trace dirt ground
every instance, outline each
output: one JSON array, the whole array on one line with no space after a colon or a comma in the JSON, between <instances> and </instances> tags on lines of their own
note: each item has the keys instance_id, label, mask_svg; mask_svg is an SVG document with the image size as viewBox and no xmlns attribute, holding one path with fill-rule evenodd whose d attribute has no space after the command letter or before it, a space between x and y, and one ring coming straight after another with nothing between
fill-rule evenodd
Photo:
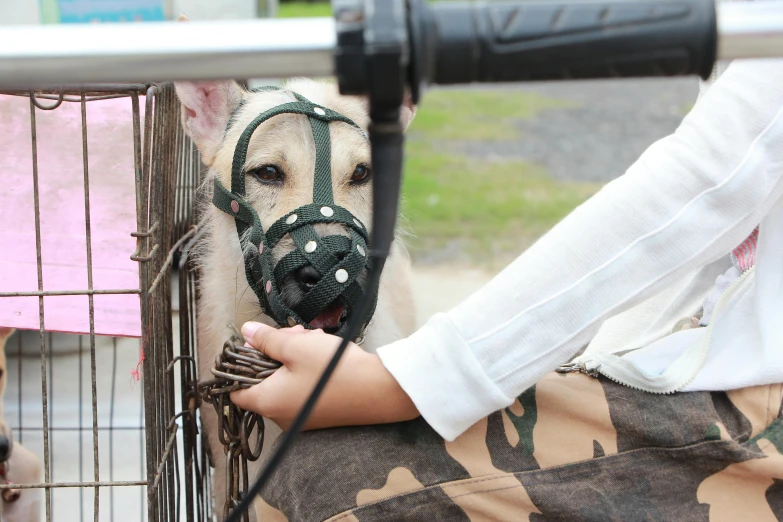
<instances>
[{"instance_id":1,"label":"dirt ground","mask_svg":"<svg viewBox=\"0 0 783 522\"><path fill-rule=\"evenodd\" d=\"M419 325L424 324L429 317L438 312L446 312L491 279L492 274L484 270L451 266L440 266L424 265L414 267L414 282L417 320Z\"/></svg>"}]
</instances>

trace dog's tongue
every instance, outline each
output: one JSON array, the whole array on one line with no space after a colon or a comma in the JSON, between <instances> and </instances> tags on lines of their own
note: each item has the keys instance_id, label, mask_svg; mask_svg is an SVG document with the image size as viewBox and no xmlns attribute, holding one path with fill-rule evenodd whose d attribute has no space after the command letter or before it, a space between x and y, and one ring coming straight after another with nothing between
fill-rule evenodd
<instances>
[{"instance_id":1,"label":"dog's tongue","mask_svg":"<svg viewBox=\"0 0 783 522\"><path fill-rule=\"evenodd\" d=\"M331 304L310 322L310 326L314 329L319 329L336 328L340 326L340 322L344 309L344 305L335 304Z\"/></svg>"}]
</instances>

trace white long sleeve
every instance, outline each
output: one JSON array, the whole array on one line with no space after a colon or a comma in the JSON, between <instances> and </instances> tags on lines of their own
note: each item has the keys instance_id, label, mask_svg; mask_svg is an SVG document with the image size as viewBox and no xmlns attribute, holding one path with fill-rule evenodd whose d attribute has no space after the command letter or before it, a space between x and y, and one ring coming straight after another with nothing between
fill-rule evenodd
<instances>
[{"instance_id":1,"label":"white long sleeve","mask_svg":"<svg viewBox=\"0 0 783 522\"><path fill-rule=\"evenodd\" d=\"M733 63L699 101L674 134L652 145L628 171L585 202L478 292L446 314L438 314L412 336L377 350L383 363L410 396L427 422L446 440L452 440L482 417L511 404L516 396L572 356L592 338L605 320L653 295L690 272L725 255L748 236L783 193L783 60L756 60Z\"/></svg>"}]
</instances>

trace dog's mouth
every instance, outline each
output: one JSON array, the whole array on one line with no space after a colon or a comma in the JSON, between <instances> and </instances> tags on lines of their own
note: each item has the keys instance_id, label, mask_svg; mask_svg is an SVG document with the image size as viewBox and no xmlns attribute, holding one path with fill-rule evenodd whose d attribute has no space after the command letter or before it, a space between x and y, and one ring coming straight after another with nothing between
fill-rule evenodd
<instances>
[{"instance_id":1,"label":"dog's mouth","mask_svg":"<svg viewBox=\"0 0 783 522\"><path fill-rule=\"evenodd\" d=\"M327 333L334 334L340 329L345 322L348 316L348 311L342 298L339 298L329 305L309 323L310 327L314 329L321 329Z\"/></svg>"},{"instance_id":2,"label":"dog's mouth","mask_svg":"<svg viewBox=\"0 0 783 522\"><path fill-rule=\"evenodd\" d=\"M279 287L282 300L290 308L295 311L298 305L322 280L323 275L312 266L306 265L286 275ZM304 326L313 329L320 329L329 334L338 334L345 329L346 324L351 315L352 309L344 295L338 295L325 308L321 309L317 315L309 320ZM354 280L362 288L366 283L367 273L365 268ZM281 251L282 257L290 250Z\"/></svg>"},{"instance_id":3,"label":"dog's mouth","mask_svg":"<svg viewBox=\"0 0 783 522\"><path fill-rule=\"evenodd\" d=\"M335 334L343 328L350 315L350 310L343 296L338 296L305 326L314 329L322 329L325 333ZM320 277L312 268L308 267L297 272L296 277L289 276L283 281L281 293L284 301L288 306L294 309L315 285Z\"/></svg>"}]
</instances>

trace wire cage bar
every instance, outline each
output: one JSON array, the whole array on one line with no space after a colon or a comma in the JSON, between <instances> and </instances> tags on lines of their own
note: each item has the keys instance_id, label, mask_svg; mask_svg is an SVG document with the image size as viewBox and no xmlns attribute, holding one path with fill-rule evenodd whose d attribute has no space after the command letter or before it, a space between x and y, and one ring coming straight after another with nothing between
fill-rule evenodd
<instances>
[{"instance_id":1,"label":"wire cage bar","mask_svg":"<svg viewBox=\"0 0 783 522\"><path fill-rule=\"evenodd\" d=\"M195 333L196 265L189 254L198 238L197 206L202 167L198 152L184 133L179 120L179 103L171 84L102 84L35 92L0 92L28 101L32 166L33 206L37 279L36 288L0 288L0 299L38 299L38 331L19 329L6 343L7 366L4 420L17 444L37 457L42 471L40 480L0 485L0 490L16 489L22 497L41 494L41 520L85 520L198 521L211 520L208 458L198 430ZM68 103L79 107L82 166L86 286L74 289L53 288L45 276L43 238L52 221L42 218L41 187L44 182L38 163L42 145L37 120L44 112L62 110ZM95 205L106 204L94 190L97 182L113 173L93 168L90 144L109 137L92 135L88 115L93 104L103 100L117 100L130 105L129 139L132 143L132 185L134 193L122 196L135 199L135 229L124 231L135 239L135 251L120 252L133 260L138 268L138 287L106 288L94 283L95 234L104 224ZM96 328L96 311L101 308L100 298L134 295L139 296L140 338L101 335ZM90 323L82 334L63 334L48 328L46 315L51 299L84 298ZM126 369L139 365L141 381L134 386Z\"/></svg>"}]
</instances>

